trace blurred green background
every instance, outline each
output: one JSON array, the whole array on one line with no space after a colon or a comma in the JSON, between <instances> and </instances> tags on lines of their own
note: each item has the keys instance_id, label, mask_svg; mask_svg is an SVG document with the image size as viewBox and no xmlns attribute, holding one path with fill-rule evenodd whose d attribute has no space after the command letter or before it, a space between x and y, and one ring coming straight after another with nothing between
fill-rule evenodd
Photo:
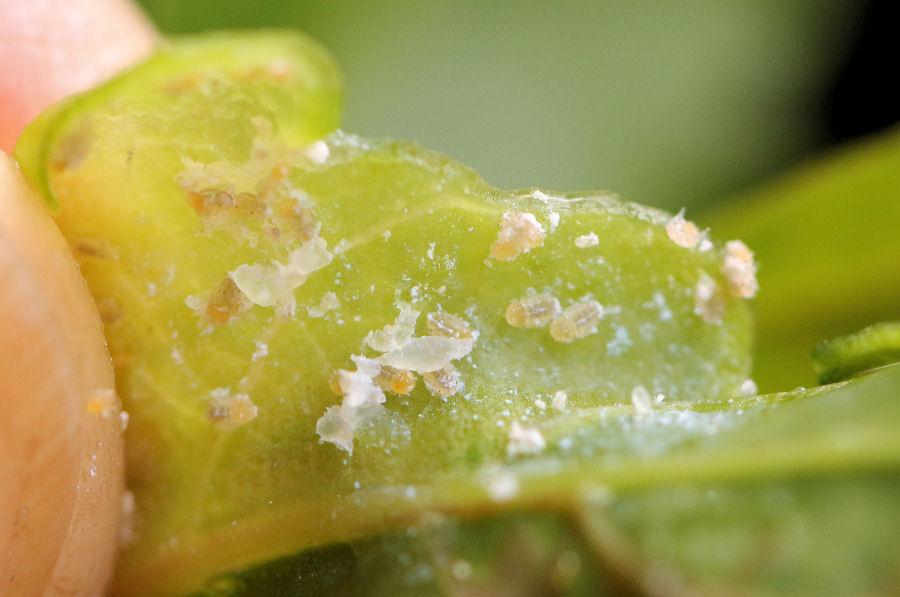
<instances>
[{"instance_id":1,"label":"blurred green background","mask_svg":"<svg viewBox=\"0 0 900 597\"><path fill-rule=\"evenodd\" d=\"M256 0L140 0L152 19L168 34L210 29L271 26L301 28L333 51L346 77L345 129L363 135L414 139L469 164L495 185L507 188L537 185L557 190L610 189L637 201L670 209L694 208L749 187L823 146L830 138L823 120L826 98L859 33L865 6L845 0L780 2L737 0L671 2L556 1L464 1L396 0L392 2Z\"/></svg>"}]
</instances>

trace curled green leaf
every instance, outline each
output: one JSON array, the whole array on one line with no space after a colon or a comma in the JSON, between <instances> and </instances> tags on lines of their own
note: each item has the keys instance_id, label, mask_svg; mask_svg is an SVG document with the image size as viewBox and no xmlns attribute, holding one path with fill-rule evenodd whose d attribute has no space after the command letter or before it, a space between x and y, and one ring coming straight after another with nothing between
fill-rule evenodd
<instances>
[{"instance_id":1,"label":"curled green leaf","mask_svg":"<svg viewBox=\"0 0 900 597\"><path fill-rule=\"evenodd\" d=\"M17 153L24 170L58 207L57 222L68 239L101 310L123 402L132 416L127 435L128 480L135 497L133 542L123 551L115 591L133 595L177 595L210 589L212 581L302 552L314 560L334 542L354 542L413 526L435 513L465 518L547 505L570 511L591 487L631 491L687 475L753 474L760 467L756 442L780 424L753 427L770 404L746 401L755 391L749 372L750 316L745 300L757 292L753 252L739 240L716 245L690 221L602 193L559 193L536 189L499 191L462 164L412 143L366 139L337 131L338 78L327 54L302 36L270 32L214 35L180 41L121 77L50 112L26 131ZM742 417L734 401L763 413ZM799 466L778 456L775 467Z\"/></svg>"}]
</instances>

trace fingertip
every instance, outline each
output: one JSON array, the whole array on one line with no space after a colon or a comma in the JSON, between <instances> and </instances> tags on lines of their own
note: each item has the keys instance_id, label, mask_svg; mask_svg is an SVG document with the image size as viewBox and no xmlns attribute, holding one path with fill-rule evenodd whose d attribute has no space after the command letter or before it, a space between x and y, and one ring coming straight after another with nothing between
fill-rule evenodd
<instances>
[{"instance_id":1,"label":"fingertip","mask_svg":"<svg viewBox=\"0 0 900 597\"><path fill-rule=\"evenodd\" d=\"M0 152L0 330L0 470L0 595L100 595L111 575L120 518L123 487L122 427L115 398L112 367L105 347L99 315L63 237L10 158ZM109 408L95 413L89 406L94 395L106 399Z\"/></svg>"},{"instance_id":2,"label":"fingertip","mask_svg":"<svg viewBox=\"0 0 900 597\"><path fill-rule=\"evenodd\" d=\"M66 96L93 86L140 59L152 50L158 42L158 37L149 21L135 5L122 0L5 0L0 7L0 123L0 149L10 152L24 126L51 104Z\"/></svg>"}]
</instances>

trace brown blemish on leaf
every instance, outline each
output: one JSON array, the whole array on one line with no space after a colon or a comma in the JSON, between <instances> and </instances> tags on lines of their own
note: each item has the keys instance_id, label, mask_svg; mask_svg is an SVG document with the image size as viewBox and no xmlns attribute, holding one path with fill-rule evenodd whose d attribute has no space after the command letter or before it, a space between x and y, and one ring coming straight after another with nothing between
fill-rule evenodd
<instances>
[{"instance_id":1,"label":"brown blemish on leaf","mask_svg":"<svg viewBox=\"0 0 900 597\"><path fill-rule=\"evenodd\" d=\"M241 291L230 277L225 277L211 295L208 303L205 312L210 321L215 324L222 324L228 322L244 305L244 300Z\"/></svg>"},{"instance_id":2,"label":"brown blemish on leaf","mask_svg":"<svg viewBox=\"0 0 900 597\"><path fill-rule=\"evenodd\" d=\"M83 257L104 260L110 260L118 258L116 253L111 249L106 241L95 239L78 239L73 242L71 246L74 253Z\"/></svg>"},{"instance_id":3,"label":"brown blemish on leaf","mask_svg":"<svg viewBox=\"0 0 900 597\"><path fill-rule=\"evenodd\" d=\"M92 136L91 127L88 121L80 125L61 140L53 152L50 162L51 169L56 170L64 170L78 167L83 161L88 154L90 149Z\"/></svg>"}]
</instances>

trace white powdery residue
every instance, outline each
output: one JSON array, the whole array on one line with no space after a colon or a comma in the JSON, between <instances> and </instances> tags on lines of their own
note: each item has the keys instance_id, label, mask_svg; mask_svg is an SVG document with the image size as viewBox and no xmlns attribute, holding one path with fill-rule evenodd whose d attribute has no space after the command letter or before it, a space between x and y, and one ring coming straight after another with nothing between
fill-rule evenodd
<instances>
[{"instance_id":1,"label":"white powdery residue","mask_svg":"<svg viewBox=\"0 0 900 597\"><path fill-rule=\"evenodd\" d=\"M613 339L608 341L606 344L607 354L610 356L620 356L626 352L633 345L633 341L631 340L627 329L623 326L616 326Z\"/></svg>"},{"instance_id":2,"label":"white powdery residue","mask_svg":"<svg viewBox=\"0 0 900 597\"><path fill-rule=\"evenodd\" d=\"M351 358L357 366L357 371L339 370L332 381L332 388L343 397L341 406L330 406L317 422L316 428L321 443L328 442L352 454L354 433L358 426L384 410L381 405L385 400L384 388L404 395L412 390L415 381L412 372L422 373L429 390L444 397L453 394L463 386L451 362L467 355L473 348L479 333L471 330L466 322L454 316L440 312L429 314L429 329L433 332L438 331L446 334L412 338L420 312L413 310L408 303L398 303L400 312L393 323L368 334L364 341L370 348L384 353L374 359L354 354Z\"/></svg>"},{"instance_id":3,"label":"white powdery residue","mask_svg":"<svg viewBox=\"0 0 900 597\"><path fill-rule=\"evenodd\" d=\"M666 426L677 427L693 433L702 433L708 435L714 435L734 426L733 413L717 412L703 412L678 410L656 412L652 420L652 425L662 427ZM743 411L733 411L738 415Z\"/></svg>"},{"instance_id":4,"label":"white powdery residue","mask_svg":"<svg viewBox=\"0 0 900 597\"><path fill-rule=\"evenodd\" d=\"M306 277L276 262L275 265L256 264L252 265L241 265L229 273L229 275L244 295L254 304L265 307L272 307L278 302L285 299L297 288L305 282Z\"/></svg>"},{"instance_id":5,"label":"white powdery residue","mask_svg":"<svg viewBox=\"0 0 900 597\"><path fill-rule=\"evenodd\" d=\"M338 370L335 382L343 397L341 405L328 407L323 415L317 420L316 431L320 438L320 443L331 443L352 455L353 447L353 436L356 428L379 410L386 397L372 380L381 372L381 365L372 360L358 355L351 356L357 367L357 371Z\"/></svg>"},{"instance_id":6,"label":"white powdery residue","mask_svg":"<svg viewBox=\"0 0 900 597\"><path fill-rule=\"evenodd\" d=\"M293 70L287 60L283 58L274 58L267 64L266 73L273 78L281 80L287 79L293 74Z\"/></svg>"},{"instance_id":7,"label":"white powdery residue","mask_svg":"<svg viewBox=\"0 0 900 597\"><path fill-rule=\"evenodd\" d=\"M227 398L230 394L230 388L224 387L220 387L214 389L210 391L210 396L214 399L222 399Z\"/></svg>"},{"instance_id":8,"label":"white powdery residue","mask_svg":"<svg viewBox=\"0 0 900 597\"><path fill-rule=\"evenodd\" d=\"M714 243L705 237L701 239L698 249L700 252L704 253L708 252L714 248Z\"/></svg>"},{"instance_id":9,"label":"white powdery residue","mask_svg":"<svg viewBox=\"0 0 900 597\"><path fill-rule=\"evenodd\" d=\"M435 336L426 336L410 339L406 344L399 348L389 351L377 358L380 363L399 369L415 371L421 373L437 371L450 365L452 361L462 358L471 352L475 344L475 338L451 338Z\"/></svg>"},{"instance_id":10,"label":"white powdery residue","mask_svg":"<svg viewBox=\"0 0 900 597\"><path fill-rule=\"evenodd\" d=\"M251 356L251 361L256 361L269 355L267 344L257 340L253 343L255 343L256 349Z\"/></svg>"},{"instance_id":11,"label":"white powdery residue","mask_svg":"<svg viewBox=\"0 0 900 597\"><path fill-rule=\"evenodd\" d=\"M392 232L390 229L386 229L382 234L382 238L383 237L385 241L387 241L391 238Z\"/></svg>"},{"instance_id":12,"label":"white powdery residue","mask_svg":"<svg viewBox=\"0 0 900 597\"><path fill-rule=\"evenodd\" d=\"M334 292L329 291L324 294L317 306L308 306L307 310L310 317L317 318L323 317L328 311L336 309L340 306L340 300Z\"/></svg>"},{"instance_id":13,"label":"white powdery residue","mask_svg":"<svg viewBox=\"0 0 900 597\"><path fill-rule=\"evenodd\" d=\"M508 457L512 457L525 454L528 455L538 454L544 450L546 446L546 441L538 429L521 426L518 421L514 421L510 426L506 448L506 453Z\"/></svg>"},{"instance_id":14,"label":"white powdery residue","mask_svg":"<svg viewBox=\"0 0 900 597\"><path fill-rule=\"evenodd\" d=\"M173 348L170 353L171 358L176 365L184 365L184 360L182 354L178 348Z\"/></svg>"},{"instance_id":15,"label":"white powdery residue","mask_svg":"<svg viewBox=\"0 0 900 597\"><path fill-rule=\"evenodd\" d=\"M702 318L704 322L718 325L722 324L725 306L722 294L715 280L705 273L701 273L694 291L694 313Z\"/></svg>"},{"instance_id":16,"label":"white powdery residue","mask_svg":"<svg viewBox=\"0 0 900 597\"><path fill-rule=\"evenodd\" d=\"M339 370L337 376L337 384L344 398L343 404L355 408L367 405L380 404L385 401L384 393L373 382L374 378L378 376L382 368L380 364L374 360L360 355L350 356L358 369L354 372Z\"/></svg>"},{"instance_id":17,"label":"white powdery residue","mask_svg":"<svg viewBox=\"0 0 900 597\"><path fill-rule=\"evenodd\" d=\"M316 432L320 437L320 443L331 443L352 455L353 447L353 436L357 423L354 411L338 406L330 406L317 421Z\"/></svg>"},{"instance_id":18,"label":"white powdery residue","mask_svg":"<svg viewBox=\"0 0 900 597\"><path fill-rule=\"evenodd\" d=\"M282 319L291 319L296 313L296 308L297 306L295 297L292 294L279 301L274 306L274 311L276 316Z\"/></svg>"},{"instance_id":19,"label":"white powdery residue","mask_svg":"<svg viewBox=\"0 0 900 597\"><path fill-rule=\"evenodd\" d=\"M128 427L130 420L130 415L127 411L123 410L119 412L120 424L122 431L125 431Z\"/></svg>"},{"instance_id":20,"label":"white powdery residue","mask_svg":"<svg viewBox=\"0 0 900 597\"><path fill-rule=\"evenodd\" d=\"M543 228L532 213L524 212L508 212L503 214L501 225L497 238L490 249L490 257L500 261L510 261L523 254L543 244Z\"/></svg>"},{"instance_id":21,"label":"white powdery residue","mask_svg":"<svg viewBox=\"0 0 900 597\"><path fill-rule=\"evenodd\" d=\"M329 265L333 259L333 255L328 251L327 242L320 237L316 237L305 242L299 247L291 252L289 259L289 267L294 271L303 275L308 275Z\"/></svg>"},{"instance_id":22,"label":"white powdery residue","mask_svg":"<svg viewBox=\"0 0 900 597\"><path fill-rule=\"evenodd\" d=\"M466 582L472 577L473 569L472 564L465 560L460 559L452 562L451 569L451 573L456 580Z\"/></svg>"},{"instance_id":23,"label":"white powdery residue","mask_svg":"<svg viewBox=\"0 0 900 597\"><path fill-rule=\"evenodd\" d=\"M500 470L495 472L488 477L485 483L485 487L489 496L493 501L500 502L508 501L516 497L520 490L519 482L517 477L512 471Z\"/></svg>"},{"instance_id":24,"label":"white powdery residue","mask_svg":"<svg viewBox=\"0 0 900 597\"><path fill-rule=\"evenodd\" d=\"M329 157L330 151L328 144L323 140L317 140L309 146L306 149L304 153L306 157L316 165L321 165L325 163Z\"/></svg>"},{"instance_id":25,"label":"white powdery residue","mask_svg":"<svg viewBox=\"0 0 900 597\"><path fill-rule=\"evenodd\" d=\"M734 296L745 298L753 298L758 290L758 283L756 279L757 266L754 261L753 252L742 242L738 240L733 240L726 243L724 260L721 270L726 276L730 293Z\"/></svg>"},{"instance_id":26,"label":"white powdery residue","mask_svg":"<svg viewBox=\"0 0 900 597\"><path fill-rule=\"evenodd\" d=\"M162 283L167 286L173 282L175 278L175 266L170 264L166 269L165 275L162 280Z\"/></svg>"},{"instance_id":27,"label":"white powdery residue","mask_svg":"<svg viewBox=\"0 0 900 597\"><path fill-rule=\"evenodd\" d=\"M643 339L648 341L652 341L656 331L656 327L653 323L648 321L643 323L639 325L638 331L640 335Z\"/></svg>"},{"instance_id":28,"label":"white powdery residue","mask_svg":"<svg viewBox=\"0 0 900 597\"><path fill-rule=\"evenodd\" d=\"M551 212L548 216L548 228L550 232L554 231L557 227L560 221L560 214L556 212Z\"/></svg>"},{"instance_id":29,"label":"white powdery residue","mask_svg":"<svg viewBox=\"0 0 900 597\"><path fill-rule=\"evenodd\" d=\"M566 392L562 390L555 393L551 401L551 407L560 412L564 412L567 407L567 402L568 396Z\"/></svg>"},{"instance_id":30,"label":"white powdery residue","mask_svg":"<svg viewBox=\"0 0 900 597\"><path fill-rule=\"evenodd\" d=\"M433 242L428 244L429 247L427 251L426 250L426 255L429 260L433 260L434 258L434 251L436 244L437 243Z\"/></svg>"},{"instance_id":31,"label":"white powdery residue","mask_svg":"<svg viewBox=\"0 0 900 597\"><path fill-rule=\"evenodd\" d=\"M642 304L646 308L656 308L659 312L659 321L669 321L673 319L673 314L670 308L668 307L666 299L663 293L659 291L653 293L652 301Z\"/></svg>"},{"instance_id":32,"label":"white powdery residue","mask_svg":"<svg viewBox=\"0 0 900 597\"><path fill-rule=\"evenodd\" d=\"M331 264L333 256L327 249L327 243L319 236L304 243L290 254L287 266L275 261L273 265L259 264L239 266L228 274L247 299L258 306L269 307L288 300L296 289L305 282L308 275Z\"/></svg>"},{"instance_id":33,"label":"white powdery residue","mask_svg":"<svg viewBox=\"0 0 900 597\"><path fill-rule=\"evenodd\" d=\"M638 415L647 415L651 413L654 405L653 400L645 387L641 385L637 385L632 389L631 396L631 402L635 410Z\"/></svg>"},{"instance_id":34,"label":"white powdery residue","mask_svg":"<svg viewBox=\"0 0 900 597\"><path fill-rule=\"evenodd\" d=\"M416 322L421 312L415 310L407 303L398 303L400 311L393 324L388 324L382 330L370 331L363 342L373 349L382 352L388 352L400 349L408 344L411 339L415 329Z\"/></svg>"},{"instance_id":35,"label":"white powdery residue","mask_svg":"<svg viewBox=\"0 0 900 597\"><path fill-rule=\"evenodd\" d=\"M758 387L754 380L748 378L743 382L739 388L738 393L739 397L750 397L754 396L758 394Z\"/></svg>"},{"instance_id":36,"label":"white powdery residue","mask_svg":"<svg viewBox=\"0 0 900 597\"><path fill-rule=\"evenodd\" d=\"M590 234L578 236L575 240L574 243L577 248L583 249L599 245L599 237L593 232L588 233Z\"/></svg>"},{"instance_id":37,"label":"white powdery residue","mask_svg":"<svg viewBox=\"0 0 900 597\"><path fill-rule=\"evenodd\" d=\"M204 314L206 309L206 301L200 297L195 295L188 295L185 299L184 303L192 310L199 314Z\"/></svg>"},{"instance_id":38,"label":"white powdery residue","mask_svg":"<svg viewBox=\"0 0 900 597\"><path fill-rule=\"evenodd\" d=\"M685 210L683 207L665 226L667 234L672 241L679 246L686 248L693 248L697 246L701 239L701 235L696 225L692 222L685 220L684 216Z\"/></svg>"},{"instance_id":39,"label":"white powdery residue","mask_svg":"<svg viewBox=\"0 0 900 597\"><path fill-rule=\"evenodd\" d=\"M545 410L547 405L546 406L546 402L542 399L538 398L539 399L535 399L535 405L541 410Z\"/></svg>"},{"instance_id":40,"label":"white powdery residue","mask_svg":"<svg viewBox=\"0 0 900 597\"><path fill-rule=\"evenodd\" d=\"M335 255L341 255L347 251L350 245L349 241L345 238L337 242L332 252Z\"/></svg>"}]
</instances>

